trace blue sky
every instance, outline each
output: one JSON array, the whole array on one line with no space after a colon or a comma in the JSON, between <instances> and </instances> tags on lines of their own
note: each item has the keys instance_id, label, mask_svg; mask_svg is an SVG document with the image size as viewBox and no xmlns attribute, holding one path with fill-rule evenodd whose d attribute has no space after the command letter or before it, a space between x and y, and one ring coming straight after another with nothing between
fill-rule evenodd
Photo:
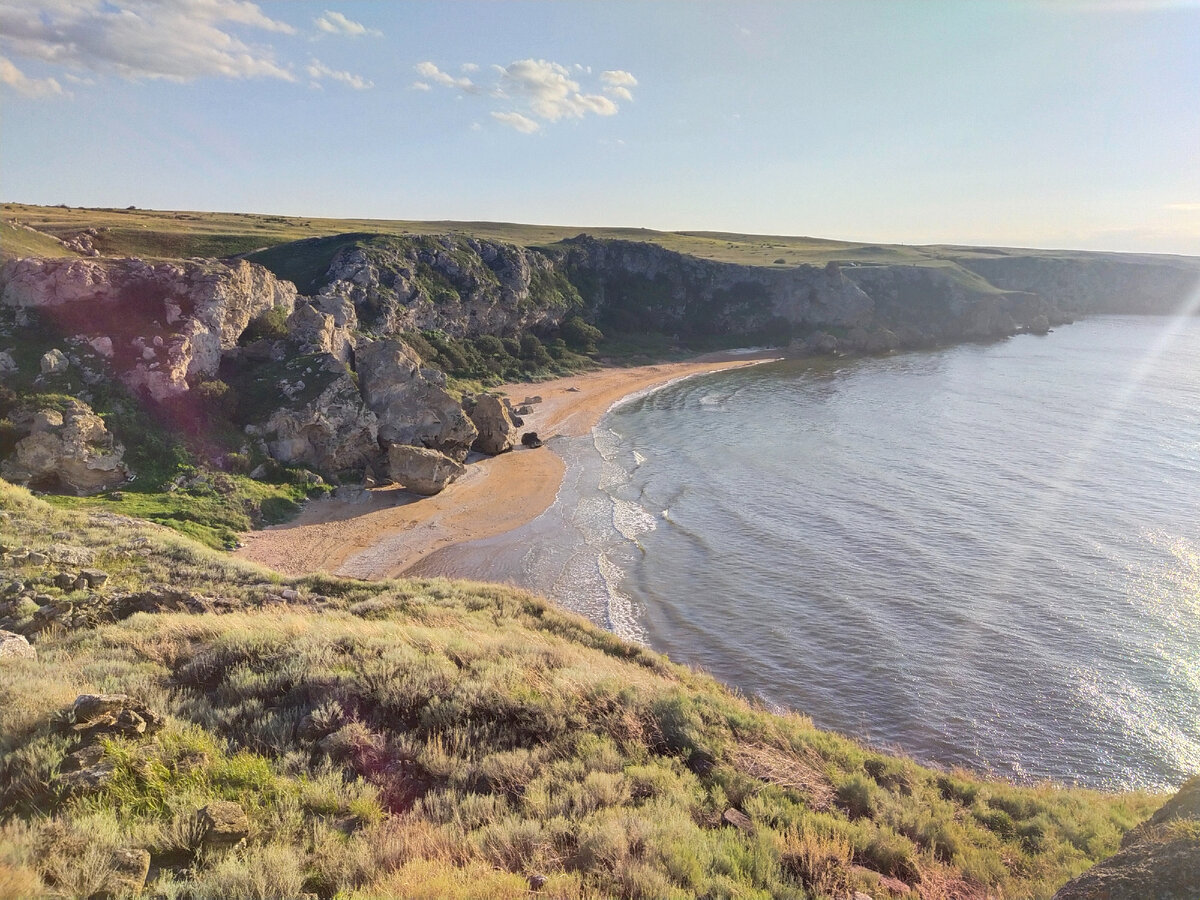
<instances>
[{"instance_id":1,"label":"blue sky","mask_svg":"<svg viewBox=\"0 0 1200 900\"><path fill-rule=\"evenodd\" d=\"M388 218L480 220L797 234L880 242L942 242L1200 253L1200 3L1099 0L1028 2L394 2L244 2L240 0L0 0L0 199L26 202Z\"/></svg>"}]
</instances>

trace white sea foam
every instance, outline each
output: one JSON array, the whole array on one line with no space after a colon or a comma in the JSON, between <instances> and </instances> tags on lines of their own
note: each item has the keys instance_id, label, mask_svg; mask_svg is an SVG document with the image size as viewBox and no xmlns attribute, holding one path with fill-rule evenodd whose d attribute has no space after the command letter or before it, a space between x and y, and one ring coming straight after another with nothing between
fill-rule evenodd
<instances>
[{"instance_id":1,"label":"white sea foam","mask_svg":"<svg viewBox=\"0 0 1200 900\"><path fill-rule=\"evenodd\" d=\"M620 592L619 587L624 577L624 572L603 552L597 559L597 568L605 586L608 605L608 625L613 632L626 639L644 643L646 638L644 630L638 623L633 604L630 599Z\"/></svg>"},{"instance_id":2,"label":"white sea foam","mask_svg":"<svg viewBox=\"0 0 1200 900\"><path fill-rule=\"evenodd\" d=\"M627 540L640 546L639 536L654 529L658 526L656 518L639 504L635 502L618 498L613 498L612 524L615 529Z\"/></svg>"}]
</instances>

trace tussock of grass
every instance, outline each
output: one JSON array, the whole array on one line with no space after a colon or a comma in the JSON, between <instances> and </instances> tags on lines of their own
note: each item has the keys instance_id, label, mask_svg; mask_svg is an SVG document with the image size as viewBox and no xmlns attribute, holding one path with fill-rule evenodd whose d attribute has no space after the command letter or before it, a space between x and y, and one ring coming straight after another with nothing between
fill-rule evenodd
<instances>
[{"instance_id":1,"label":"tussock of grass","mask_svg":"<svg viewBox=\"0 0 1200 900\"><path fill-rule=\"evenodd\" d=\"M0 883L84 895L109 879L115 850L144 847L157 865L153 890L163 897L285 898L309 891L322 898L528 896L532 882L552 897L844 897L856 888L883 895L880 878L900 879L913 897L1041 897L1116 848L1122 833L1153 810L1157 798L981 780L962 772L940 773L818 730L803 716L769 714L710 679L600 630L524 591L443 580L349 582L329 577L284 580L159 529L56 509L0 481L0 544L50 550L63 530L96 553L92 564L110 572L109 598L158 582L223 600L224 613L115 613L88 628L35 630L32 617L9 614L0 627L26 631L36 643L38 661L5 661L0 689ZM113 777L91 792L69 794L58 775L73 744L53 723L79 692L125 692L165 714L165 726L151 737L110 739L102 747ZM245 845L223 851L203 849L195 811L216 800L235 800L251 818ZM44 571L21 563L12 576L35 583ZM748 816L747 830L723 823L730 807ZM299 591L299 601L282 600L285 585Z\"/></svg>"}]
</instances>

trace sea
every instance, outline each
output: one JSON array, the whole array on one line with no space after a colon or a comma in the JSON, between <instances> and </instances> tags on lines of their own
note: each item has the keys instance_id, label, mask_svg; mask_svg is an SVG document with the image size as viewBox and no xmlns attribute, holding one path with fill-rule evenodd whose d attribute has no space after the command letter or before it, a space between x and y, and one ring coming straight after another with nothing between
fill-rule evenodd
<instances>
[{"instance_id":1,"label":"sea","mask_svg":"<svg viewBox=\"0 0 1200 900\"><path fill-rule=\"evenodd\" d=\"M438 553L418 570L512 582L544 593L606 628L655 648L779 709L793 709L832 729L924 762L1033 782L1047 780L1106 789L1172 789L1200 769L1200 320L1183 317L1093 317L1041 335L872 358L780 361L684 379L619 402L587 436L552 440L569 465L556 501L540 518L515 532Z\"/></svg>"}]
</instances>

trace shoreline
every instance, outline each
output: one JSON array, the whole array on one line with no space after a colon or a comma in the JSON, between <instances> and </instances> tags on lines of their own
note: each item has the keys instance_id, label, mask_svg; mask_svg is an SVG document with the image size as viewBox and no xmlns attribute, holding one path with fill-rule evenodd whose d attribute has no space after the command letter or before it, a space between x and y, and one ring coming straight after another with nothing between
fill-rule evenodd
<instances>
[{"instance_id":1,"label":"shoreline","mask_svg":"<svg viewBox=\"0 0 1200 900\"><path fill-rule=\"evenodd\" d=\"M564 460L554 449L554 437L584 435L617 404L684 378L780 359L777 349L744 353L718 352L687 361L623 368L612 367L538 383L510 383L494 389L518 406L528 396L542 396L542 402L533 405L521 431L536 431L546 444L536 449L521 447L495 457L483 457L469 464L466 474L437 495L422 497L394 487L372 489L356 500L326 498L310 502L292 521L241 535L242 546L233 554L292 576L320 572L371 580L401 576L433 554L455 546L500 535L532 522L554 503L566 471Z\"/></svg>"}]
</instances>

